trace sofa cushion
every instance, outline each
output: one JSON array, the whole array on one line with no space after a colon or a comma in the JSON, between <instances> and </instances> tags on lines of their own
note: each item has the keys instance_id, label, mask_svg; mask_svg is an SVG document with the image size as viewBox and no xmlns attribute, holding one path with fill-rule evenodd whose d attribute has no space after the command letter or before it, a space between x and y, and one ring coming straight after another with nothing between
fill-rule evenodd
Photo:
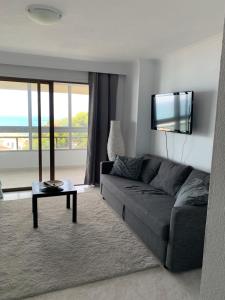
<instances>
[{"instance_id":1,"label":"sofa cushion","mask_svg":"<svg viewBox=\"0 0 225 300\"><path fill-rule=\"evenodd\" d=\"M138 202L135 196L131 195L131 191L127 192L126 191L127 199L125 202L125 208L126 206L125 213L128 208L135 215L139 218L141 222L145 224L158 236L162 239L166 241L168 240L170 223L171 212L174 205L175 199L166 194L162 195L151 193L153 194L146 194L138 195Z\"/></svg>"},{"instance_id":2,"label":"sofa cushion","mask_svg":"<svg viewBox=\"0 0 225 300\"><path fill-rule=\"evenodd\" d=\"M197 178L193 178L193 179L188 181L183 184L177 195L177 197L176 201L174 205L176 207L178 207L186 205L190 205L197 206L206 205L208 201L208 189L204 183L202 179Z\"/></svg>"},{"instance_id":3,"label":"sofa cushion","mask_svg":"<svg viewBox=\"0 0 225 300\"><path fill-rule=\"evenodd\" d=\"M170 219L171 212L175 202L175 198L168 195L164 192L142 182L130 180L109 175L101 175L101 183L114 194L116 198L120 200L125 206L125 214L127 208L135 215L139 218L141 222L148 226L157 236L164 240L168 240L169 233Z\"/></svg>"},{"instance_id":4,"label":"sofa cushion","mask_svg":"<svg viewBox=\"0 0 225 300\"><path fill-rule=\"evenodd\" d=\"M131 179L136 180L139 178L143 162L143 157L139 158L132 158L124 156L121 156L117 155L113 165L113 167L110 173L111 175L123 177Z\"/></svg>"},{"instance_id":5,"label":"sofa cushion","mask_svg":"<svg viewBox=\"0 0 225 300\"><path fill-rule=\"evenodd\" d=\"M150 185L158 189L161 189L167 193L172 196L176 196L175 195L188 176L192 170L192 167L183 165L167 160L163 160L160 166L158 173L150 183Z\"/></svg>"},{"instance_id":6,"label":"sofa cushion","mask_svg":"<svg viewBox=\"0 0 225 300\"><path fill-rule=\"evenodd\" d=\"M159 169L160 165L162 161L162 159L155 157L156 158L152 157L153 158L145 159L143 162L140 178L142 182L146 183L146 184L150 182L156 175Z\"/></svg>"},{"instance_id":7,"label":"sofa cushion","mask_svg":"<svg viewBox=\"0 0 225 300\"><path fill-rule=\"evenodd\" d=\"M205 186L209 188L210 176L211 175L207 172L202 171L195 169L193 169L190 174L187 178L185 182L185 184L188 183L194 179L197 178L202 180Z\"/></svg>"},{"instance_id":8,"label":"sofa cushion","mask_svg":"<svg viewBox=\"0 0 225 300\"><path fill-rule=\"evenodd\" d=\"M111 192L115 194L115 197L119 196L121 199L121 192L123 192L123 190L127 190L132 187L134 188L136 187L145 188L150 186L148 185L147 185L140 181L137 181L112 175L108 174L101 174L101 184L105 185ZM122 199L119 200L123 201L122 200Z\"/></svg>"}]
</instances>

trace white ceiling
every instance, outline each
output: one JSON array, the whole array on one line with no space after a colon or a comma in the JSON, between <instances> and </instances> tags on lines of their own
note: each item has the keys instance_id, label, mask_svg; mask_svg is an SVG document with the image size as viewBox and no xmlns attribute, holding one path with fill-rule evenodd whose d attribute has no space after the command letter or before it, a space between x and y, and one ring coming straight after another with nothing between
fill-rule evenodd
<instances>
[{"instance_id":1,"label":"white ceiling","mask_svg":"<svg viewBox=\"0 0 225 300\"><path fill-rule=\"evenodd\" d=\"M60 57L82 59L90 59L108 61L132 60L138 58L157 58L169 52L196 42L209 36L222 32L225 10L225 0L219 0L119 0L42 0L38 1L28 0L0 0L0 51L4 51L26 53ZM49 26L42 26L32 22L27 16L25 10L26 6L33 3L41 3L56 7L63 12L63 18L59 23Z\"/></svg>"}]
</instances>

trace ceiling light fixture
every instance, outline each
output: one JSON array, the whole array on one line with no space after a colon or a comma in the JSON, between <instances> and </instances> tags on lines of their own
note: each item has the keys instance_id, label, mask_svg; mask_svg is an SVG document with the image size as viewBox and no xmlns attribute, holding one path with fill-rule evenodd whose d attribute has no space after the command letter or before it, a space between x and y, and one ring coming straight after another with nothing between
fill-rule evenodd
<instances>
[{"instance_id":1,"label":"ceiling light fixture","mask_svg":"<svg viewBox=\"0 0 225 300\"><path fill-rule=\"evenodd\" d=\"M55 23L59 21L62 17L62 12L55 8L43 5L29 5L26 9L27 12L30 19L35 22L42 25L50 25Z\"/></svg>"}]
</instances>

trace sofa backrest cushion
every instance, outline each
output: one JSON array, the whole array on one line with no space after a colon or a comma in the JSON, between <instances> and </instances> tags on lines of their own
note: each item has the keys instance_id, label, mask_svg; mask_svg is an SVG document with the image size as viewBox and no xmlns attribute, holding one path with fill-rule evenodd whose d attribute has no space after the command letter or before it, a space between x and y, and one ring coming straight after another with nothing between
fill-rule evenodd
<instances>
[{"instance_id":1,"label":"sofa backrest cushion","mask_svg":"<svg viewBox=\"0 0 225 300\"><path fill-rule=\"evenodd\" d=\"M140 176L140 180L145 183L148 184L156 175L159 169L160 165L162 161L162 159L155 157L151 157L153 158L145 159L143 162L142 168Z\"/></svg>"},{"instance_id":2,"label":"sofa backrest cushion","mask_svg":"<svg viewBox=\"0 0 225 300\"><path fill-rule=\"evenodd\" d=\"M140 177L140 173L142 168L143 161L143 157L139 158L132 158L124 156L121 156L117 155L115 160L111 171L110 174L116 176L124 177L130 179L136 180Z\"/></svg>"},{"instance_id":3,"label":"sofa backrest cushion","mask_svg":"<svg viewBox=\"0 0 225 300\"><path fill-rule=\"evenodd\" d=\"M190 166L186 166L167 160L163 160L160 166L158 173L150 183L150 185L158 189L160 189L164 191L170 195L173 196L177 193L181 186L187 178L191 171L192 171L192 167Z\"/></svg>"},{"instance_id":4,"label":"sofa backrest cushion","mask_svg":"<svg viewBox=\"0 0 225 300\"><path fill-rule=\"evenodd\" d=\"M202 180L205 186L209 188L210 176L210 174L206 172L195 169L194 168L188 177L185 182L185 184L188 183L194 179L197 178Z\"/></svg>"},{"instance_id":5,"label":"sofa backrest cushion","mask_svg":"<svg viewBox=\"0 0 225 300\"><path fill-rule=\"evenodd\" d=\"M208 195L209 191L208 187L204 184L203 180L199 178L194 178L190 180L185 182L182 186L177 195L176 201L174 205L176 207L185 206L183 205L199 206L206 205L208 201Z\"/></svg>"}]
</instances>

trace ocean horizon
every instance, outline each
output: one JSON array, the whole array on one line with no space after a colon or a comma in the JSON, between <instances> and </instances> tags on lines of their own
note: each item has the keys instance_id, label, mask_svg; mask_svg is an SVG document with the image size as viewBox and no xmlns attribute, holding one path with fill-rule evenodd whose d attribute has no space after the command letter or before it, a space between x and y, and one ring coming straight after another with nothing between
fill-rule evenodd
<instances>
[{"instance_id":1,"label":"ocean horizon","mask_svg":"<svg viewBox=\"0 0 225 300\"><path fill-rule=\"evenodd\" d=\"M24 116L1 116L0 119L0 126L28 126L28 117ZM32 117L32 125L34 126L38 126L38 117L36 116L34 117ZM47 125L49 121L48 117L42 117L42 124L43 126Z\"/></svg>"}]
</instances>

